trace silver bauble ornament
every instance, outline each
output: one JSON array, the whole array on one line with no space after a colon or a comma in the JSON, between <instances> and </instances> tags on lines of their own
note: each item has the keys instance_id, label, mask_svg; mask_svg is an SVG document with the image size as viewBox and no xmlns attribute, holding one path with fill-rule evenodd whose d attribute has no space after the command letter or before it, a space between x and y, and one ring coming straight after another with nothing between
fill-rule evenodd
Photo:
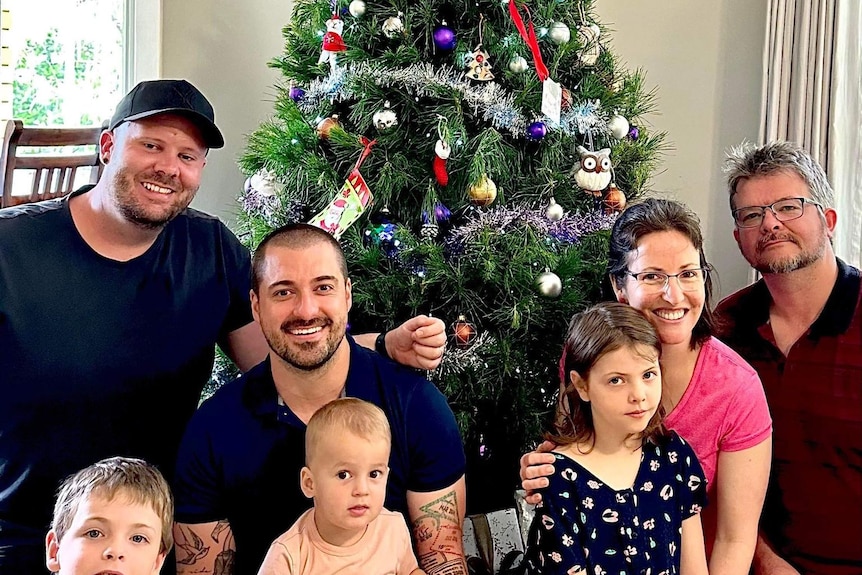
<instances>
[{"instance_id":1,"label":"silver bauble ornament","mask_svg":"<svg viewBox=\"0 0 862 575\"><path fill-rule=\"evenodd\" d=\"M391 16L385 20L382 26L383 33L387 38L394 39L404 32L404 25L401 16L403 15L400 11L397 16Z\"/></svg>"},{"instance_id":2,"label":"silver bauble ornament","mask_svg":"<svg viewBox=\"0 0 862 575\"><path fill-rule=\"evenodd\" d=\"M378 130L386 130L398 124L398 119L396 113L390 109L390 104L387 100L384 105L384 109L378 111L374 113L372 119L373 123Z\"/></svg>"},{"instance_id":3,"label":"silver bauble ornament","mask_svg":"<svg viewBox=\"0 0 862 575\"><path fill-rule=\"evenodd\" d=\"M272 173L265 169L261 169L250 177L248 179L245 185L246 191L254 191L263 196L270 197L274 196L283 189L284 186L280 184Z\"/></svg>"},{"instance_id":4,"label":"silver bauble ornament","mask_svg":"<svg viewBox=\"0 0 862 575\"><path fill-rule=\"evenodd\" d=\"M556 45L561 45L569 42L571 38L571 33L569 28L564 22L554 22L549 29L548 36Z\"/></svg>"},{"instance_id":5,"label":"silver bauble ornament","mask_svg":"<svg viewBox=\"0 0 862 575\"><path fill-rule=\"evenodd\" d=\"M553 221L557 221L561 220L564 216L564 211L562 206L555 202L554 198L552 197L548 206L546 209L546 216L549 220Z\"/></svg>"},{"instance_id":6,"label":"silver bauble ornament","mask_svg":"<svg viewBox=\"0 0 862 575\"><path fill-rule=\"evenodd\" d=\"M528 68L528 62L524 57L520 56L516 56L511 59L508 65L509 70L514 73L521 73L525 72Z\"/></svg>"},{"instance_id":7,"label":"silver bauble ornament","mask_svg":"<svg viewBox=\"0 0 862 575\"><path fill-rule=\"evenodd\" d=\"M608 127L611 133L616 139L620 140L626 137L629 133L630 125L627 119L621 115L617 114L608 121Z\"/></svg>"},{"instance_id":8,"label":"silver bauble ornament","mask_svg":"<svg viewBox=\"0 0 862 575\"><path fill-rule=\"evenodd\" d=\"M348 10L351 15L356 18L362 17L366 11L366 3L362 0L352 0L348 6Z\"/></svg>"},{"instance_id":9,"label":"silver bauble ornament","mask_svg":"<svg viewBox=\"0 0 862 575\"><path fill-rule=\"evenodd\" d=\"M552 298L560 297L559 296L562 290L562 283L560 278L554 273L546 269L546 271L539 275L536 281L536 284L540 294L545 297Z\"/></svg>"}]
</instances>

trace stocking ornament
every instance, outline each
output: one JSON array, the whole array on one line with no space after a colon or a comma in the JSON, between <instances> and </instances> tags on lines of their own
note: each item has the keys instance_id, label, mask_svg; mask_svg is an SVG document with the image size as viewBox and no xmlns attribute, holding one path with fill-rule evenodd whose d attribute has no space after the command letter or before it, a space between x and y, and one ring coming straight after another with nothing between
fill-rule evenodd
<instances>
[{"instance_id":1,"label":"stocking ornament","mask_svg":"<svg viewBox=\"0 0 862 575\"><path fill-rule=\"evenodd\" d=\"M433 160L433 170L437 183L442 187L448 186L449 177L446 168L446 162L449 157L451 152L451 148L448 142L449 136L448 130L446 126L447 120L444 116L439 116L438 129L438 134L439 138L435 146L435 156Z\"/></svg>"}]
</instances>

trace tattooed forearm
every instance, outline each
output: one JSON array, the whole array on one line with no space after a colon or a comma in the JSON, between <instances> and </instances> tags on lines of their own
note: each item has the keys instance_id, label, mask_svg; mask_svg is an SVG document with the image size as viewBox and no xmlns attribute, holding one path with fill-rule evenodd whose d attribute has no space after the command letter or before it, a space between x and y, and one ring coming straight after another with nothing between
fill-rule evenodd
<instances>
[{"instance_id":1,"label":"tattooed forearm","mask_svg":"<svg viewBox=\"0 0 862 575\"><path fill-rule=\"evenodd\" d=\"M418 506L418 516L413 519L412 525L417 547L417 554L421 568L429 575L466 575L467 571L463 550L461 515L458 498L458 490L453 489L430 501Z\"/></svg>"},{"instance_id":2,"label":"tattooed forearm","mask_svg":"<svg viewBox=\"0 0 862 575\"><path fill-rule=\"evenodd\" d=\"M233 575L235 559L235 544L229 524L226 520L213 523L203 524L174 524L174 534L176 543L177 575Z\"/></svg>"}]
</instances>

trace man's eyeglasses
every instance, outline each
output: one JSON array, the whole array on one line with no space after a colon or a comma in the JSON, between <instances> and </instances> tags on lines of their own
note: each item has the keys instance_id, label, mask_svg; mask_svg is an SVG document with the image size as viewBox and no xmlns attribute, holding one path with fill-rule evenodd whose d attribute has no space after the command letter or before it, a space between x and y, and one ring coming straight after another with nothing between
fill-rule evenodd
<instances>
[{"instance_id":1,"label":"man's eyeglasses","mask_svg":"<svg viewBox=\"0 0 862 575\"><path fill-rule=\"evenodd\" d=\"M658 293L663 291L667 288L670 278L676 278L678 284L682 291L688 292L696 290L703 286L711 269L710 267L688 269L675 274L668 274L660 272L648 271L635 273L627 270L626 274L633 277L639 283L641 287L652 293Z\"/></svg>"},{"instance_id":2,"label":"man's eyeglasses","mask_svg":"<svg viewBox=\"0 0 862 575\"><path fill-rule=\"evenodd\" d=\"M732 211L732 213L736 226L740 228L746 228L757 227L761 225L767 209L771 211L777 220L782 222L797 219L803 215L805 204L811 204L820 207L820 204L804 197L798 197L796 198L788 198L777 201L770 205L764 206L751 206L739 208Z\"/></svg>"}]
</instances>

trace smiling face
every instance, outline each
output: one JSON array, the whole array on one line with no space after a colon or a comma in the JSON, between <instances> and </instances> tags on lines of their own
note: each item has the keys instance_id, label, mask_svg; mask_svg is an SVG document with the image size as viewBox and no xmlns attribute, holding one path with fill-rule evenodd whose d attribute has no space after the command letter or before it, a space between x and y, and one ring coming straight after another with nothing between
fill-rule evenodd
<instances>
[{"instance_id":1,"label":"smiling face","mask_svg":"<svg viewBox=\"0 0 862 575\"><path fill-rule=\"evenodd\" d=\"M192 122L180 116L169 114L161 114L156 116L121 124L111 132L103 132L100 142L100 153L106 164L104 177L111 183L111 200L117 210L126 220L147 229L159 229L188 207L199 188L202 170L206 163L206 150L199 131Z\"/></svg>"},{"instance_id":2,"label":"smiling face","mask_svg":"<svg viewBox=\"0 0 862 575\"><path fill-rule=\"evenodd\" d=\"M766 210L761 225L750 228L734 228L734 236L742 254L752 267L763 274L777 274L788 273L808 267L826 257L833 257L830 243L836 220L835 211L829 207L822 211L815 205L805 203L802 216L796 219L782 222L778 221L770 210ZM799 197L811 199L811 194L804 180L798 174L788 171L744 179L737 184L737 193L732 197L735 208L770 205L781 199Z\"/></svg>"},{"instance_id":3,"label":"smiling face","mask_svg":"<svg viewBox=\"0 0 862 575\"><path fill-rule=\"evenodd\" d=\"M121 492L109 500L97 495L91 495L80 503L69 528L60 541L53 530L49 532L46 540L47 554L46 563L49 571L63 575L89 575L100 574L123 575L158 575L165 558L165 553L160 551L162 535L161 530L162 520L150 505L134 503Z\"/></svg>"},{"instance_id":4,"label":"smiling face","mask_svg":"<svg viewBox=\"0 0 862 575\"><path fill-rule=\"evenodd\" d=\"M379 515L385 500L390 449L389 443L385 438L373 436L366 439L346 430L342 429L321 439L317 444L314 453L309 455L309 466L302 468L301 481L302 490L307 497L313 497L315 505L315 523L323 539L333 545L351 545L361 538L367 526Z\"/></svg>"},{"instance_id":5,"label":"smiling face","mask_svg":"<svg viewBox=\"0 0 862 575\"><path fill-rule=\"evenodd\" d=\"M691 345L692 331L703 313L706 296L705 285L701 284L691 291L683 291L677 279L669 278L667 285L662 291L654 292L641 284L629 274L622 280L613 279L615 293L618 301L626 303L644 312L654 327L663 345ZM633 273L653 271L668 274L677 274L686 270L700 268L701 262L698 251L686 235L678 231L660 231L647 234L640 238L636 249L627 254L628 270Z\"/></svg>"},{"instance_id":6,"label":"smiling face","mask_svg":"<svg viewBox=\"0 0 862 575\"><path fill-rule=\"evenodd\" d=\"M276 245L267 245L257 289L251 292L252 310L272 351L288 365L304 371L313 371L325 365L342 346L346 330L348 312L352 304L350 281L344 277L335 249L326 242L320 241L299 249Z\"/></svg>"},{"instance_id":7,"label":"smiling face","mask_svg":"<svg viewBox=\"0 0 862 575\"><path fill-rule=\"evenodd\" d=\"M659 408L661 400L661 376L658 355L655 349L641 344L624 346L604 354L595 362L584 380L575 372L571 372L570 376L582 400L589 403L596 437L618 437L622 440L629 436L642 433Z\"/></svg>"}]
</instances>

